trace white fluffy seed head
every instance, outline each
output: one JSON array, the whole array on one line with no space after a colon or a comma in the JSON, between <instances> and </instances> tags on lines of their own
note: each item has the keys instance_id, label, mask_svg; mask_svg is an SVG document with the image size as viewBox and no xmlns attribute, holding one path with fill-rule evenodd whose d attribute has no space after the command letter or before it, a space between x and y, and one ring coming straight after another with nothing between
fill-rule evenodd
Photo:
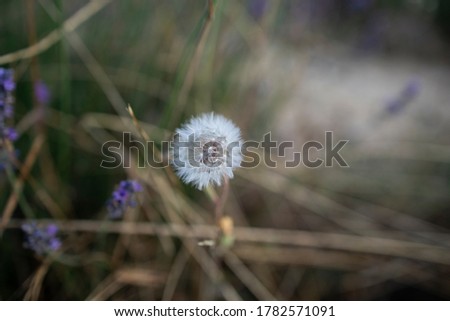
<instances>
[{"instance_id":1,"label":"white fluffy seed head","mask_svg":"<svg viewBox=\"0 0 450 321\"><path fill-rule=\"evenodd\" d=\"M177 129L174 137L173 144L172 164L177 174L185 183L192 184L201 190L211 184L220 186L224 177L233 178L233 168L240 167L242 159L241 149L242 143L240 129L231 121L223 116L212 113L205 113L193 118Z\"/></svg>"}]
</instances>

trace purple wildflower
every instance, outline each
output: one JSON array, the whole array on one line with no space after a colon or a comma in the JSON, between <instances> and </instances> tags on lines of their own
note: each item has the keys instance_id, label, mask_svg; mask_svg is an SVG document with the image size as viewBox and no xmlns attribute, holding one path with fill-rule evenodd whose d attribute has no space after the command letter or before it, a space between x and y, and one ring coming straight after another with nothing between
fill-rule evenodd
<instances>
[{"instance_id":1,"label":"purple wildflower","mask_svg":"<svg viewBox=\"0 0 450 321\"><path fill-rule=\"evenodd\" d=\"M9 128L5 128L4 135L5 137L11 141L14 141L18 138L18 134L14 128L10 127Z\"/></svg>"},{"instance_id":2,"label":"purple wildflower","mask_svg":"<svg viewBox=\"0 0 450 321\"><path fill-rule=\"evenodd\" d=\"M137 192L141 192L143 189L140 183L134 180L125 180L120 182L117 188L113 191L112 195L106 204L108 212L109 217L113 219L117 219L122 217L125 211L129 207L137 207L136 194Z\"/></svg>"},{"instance_id":3,"label":"purple wildflower","mask_svg":"<svg viewBox=\"0 0 450 321\"><path fill-rule=\"evenodd\" d=\"M386 111L391 114L395 114L399 112L405 108L407 104L408 104L419 94L421 87L420 82L416 79L414 79L409 81L403 89L398 96L388 102L386 106Z\"/></svg>"},{"instance_id":4,"label":"purple wildflower","mask_svg":"<svg viewBox=\"0 0 450 321\"><path fill-rule=\"evenodd\" d=\"M61 246L61 242L57 235L58 231L58 227L54 224L50 224L46 226L40 226L35 222L30 222L22 225L22 229L26 234L26 241L24 244L25 247L33 250L36 254L41 255L47 254L58 250Z\"/></svg>"},{"instance_id":5,"label":"purple wildflower","mask_svg":"<svg viewBox=\"0 0 450 321\"><path fill-rule=\"evenodd\" d=\"M13 105L14 101L13 92L15 88L15 84L13 71L9 69L0 68L0 140L7 139L14 142L18 137L17 132L10 126L8 124L13 117L14 113Z\"/></svg>"},{"instance_id":6,"label":"purple wildflower","mask_svg":"<svg viewBox=\"0 0 450 321\"><path fill-rule=\"evenodd\" d=\"M45 82L41 80L40 80L35 83L34 90L34 94L38 103L42 105L48 105L51 99L51 94L49 89Z\"/></svg>"}]
</instances>

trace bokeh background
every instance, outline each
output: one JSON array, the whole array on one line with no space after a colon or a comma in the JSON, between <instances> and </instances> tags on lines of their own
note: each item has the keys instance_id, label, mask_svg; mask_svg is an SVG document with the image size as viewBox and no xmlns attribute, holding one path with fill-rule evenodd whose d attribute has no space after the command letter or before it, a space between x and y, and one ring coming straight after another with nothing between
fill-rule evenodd
<instances>
[{"instance_id":1,"label":"bokeh background","mask_svg":"<svg viewBox=\"0 0 450 321\"><path fill-rule=\"evenodd\" d=\"M0 174L0 211L2 218L0 245L0 300L83 300L253 300L445 300L450 298L450 50L450 2L445 0L249 0L245 1L61 0L1 0L0 5L0 67L15 69L15 126L20 136L13 146L16 162L10 162L11 151L2 145L3 170ZM284 157L271 156L282 164L309 139L324 142L325 131L333 131L335 140L349 140L341 153L350 167L290 168L264 166L237 170L224 211L234 222L234 230L226 230L235 243L224 248L201 246L198 242L216 238L213 196L181 183L170 169L138 168L140 154L132 153L133 160L131 168L101 169L101 144L112 139L121 140L123 131L133 132L135 140L143 140L125 107L130 103L141 128L160 146L186 118L212 110L231 119L242 129L243 139L260 141L267 131L278 141L293 141L296 147ZM58 252L42 257L23 247L24 237L20 224L32 220L57 223L62 246ZM140 181L144 190L138 194L138 206L129 209L121 220L109 221L105 204L120 181L128 178Z\"/></svg>"}]
</instances>

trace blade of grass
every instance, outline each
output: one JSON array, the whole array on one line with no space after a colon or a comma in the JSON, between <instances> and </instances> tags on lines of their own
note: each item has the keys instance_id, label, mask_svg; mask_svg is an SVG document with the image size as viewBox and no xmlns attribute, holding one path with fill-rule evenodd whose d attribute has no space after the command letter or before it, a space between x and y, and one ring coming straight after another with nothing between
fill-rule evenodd
<instances>
[{"instance_id":1,"label":"blade of grass","mask_svg":"<svg viewBox=\"0 0 450 321\"><path fill-rule=\"evenodd\" d=\"M164 109L164 112L160 122L160 127L165 128L172 128L173 124L177 124L181 115L182 107L185 103L193 82L194 76L198 66L200 58L204 48L205 44L211 25L217 0L208 0L206 9L190 36L181 59L176 76L172 94L167 105Z\"/></svg>"},{"instance_id":2,"label":"blade of grass","mask_svg":"<svg viewBox=\"0 0 450 321\"><path fill-rule=\"evenodd\" d=\"M59 44L59 51L60 63L59 67L60 101L60 109L62 113L70 114L71 110L71 85L70 62L67 40L64 37ZM58 146L57 163L59 175L62 181L71 181L70 173L73 172L70 170L72 163L70 137L61 133L58 138L57 144ZM64 29L64 0L58 0L57 4L59 8L60 14L59 21L61 31ZM66 118L61 118L61 127L66 128L70 125L66 121L65 123Z\"/></svg>"}]
</instances>

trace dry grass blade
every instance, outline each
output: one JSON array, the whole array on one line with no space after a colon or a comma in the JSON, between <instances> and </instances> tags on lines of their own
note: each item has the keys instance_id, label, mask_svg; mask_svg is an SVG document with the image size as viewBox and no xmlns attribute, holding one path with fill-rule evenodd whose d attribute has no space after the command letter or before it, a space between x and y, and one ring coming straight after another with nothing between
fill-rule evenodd
<instances>
[{"instance_id":1,"label":"dry grass blade","mask_svg":"<svg viewBox=\"0 0 450 321\"><path fill-rule=\"evenodd\" d=\"M118 114L123 116L126 115L125 109L127 105L112 81L98 62L86 46L80 37L74 32L72 33L67 33L66 36L69 42L78 54L85 64L86 66L93 76Z\"/></svg>"},{"instance_id":2,"label":"dry grass blade","mask_svg":"<svg viewBox=\"0 0 450 321\"><path fill-rule=\"evenodd\" d=\"M136 267L130 268L131 267L126 267L118 270L115 274L115 279L119 282L124 284L128 284L132 285L139 286L151 287L160 286L165 283L167 276L165 273L154 271L147 268L140 268Z\"/></svg>"},{"instance_id":3,"label":"dry grass blade","mask_svg":"<svg viewBox=\"0 0 450 321\"><path fill-rule=\"evenodd\" d=\"M213 0L207 0L207 13L205 21L203 25L200 33L200 37L196 45L195 51L193 56L189 64L183 83L176 100L172 110L171 117L168 121L168 128L171 128L173 124L177 123L181 114L181 108L185 103L187 99L188 94L192 86L197 69L200 61L201 55L203 53L206 41L208 37L209 31L210 31L215 9Z\"/></svg>"},{"instance_id":4,"label":"dry grass blade","mask_svg":"<svg viewBox=\"0 0 450 321\"><path fill-rule=\"evenodd\" d=\"M203 270L209 278L220 291L224 299L232 301L242 300L237 292L229 283L225 281L224 275L217 265L215 261L207 254L204 248L196 246L198 244L190 240L183 238L183 243L189 252L190 252L200 265Z\"/></svg>"},{"instance_id":5,"label":"dry grass blade","mask_svg":"<svg viewBox=\"0 0 450 321\"><path fill-rule=\"evenodd\" d=\"M163 301L172 299L177 285L183 270L189 258L189 254L184 247L178 253L172 265L171 269L167 278L167 282L164 290L162 299Z\"/></svg>"},{"instance_id":6,"label":"dry grass blade","mask_svg":"<svg viewBox=\"0 0 450 321\"><path fill-rule=\"evenodd\" d=\"M110 275L104 279L89 295L86 299L87 300L98 301L106 300L123 287L123 285L116 281L114 275Z\"/></svg>"},{"instance_id":7,"label":"dry grass blade","mask_svg":"<svg viewBox=\"0 0 450 321\"><path fill-rule=\"evenodd\" d=\"M54 30L35 44L27 48L4 55L0 56L0 65L10 63L24 59L29 59L45 51L60 40L62 38L63 32L72 32L79 26L90 18L96 13L106 6L112 0L94 0L96 1L91 1L82 8L71 17L64 22L62 30Z\"/></svg>"},{"instance_id":8,"label":"dry grass blade","mask_svg":"<svg viewBox=\"0 0 450 321\"><path fill-rule=\"evenodd\" d=\"M291 298L295 292L303 278L305 274L305 269L300 269L294 266L289 266L280 283L276 292L276 296L283 299L283 300L287 300Z\"/></svg>"},{"instance_id":9,"label":"dry grass blade","mask_svg":"<svg viewBox=\"0 0 450 321\"><path fill-rule=\"evenodd\" d=\"M354 233L360 234L361 229L368 227L374 229L373 222L366 219L358 220L353 219L353 215L360 216L360 214L345 207L324 196L307 189L300 185L291 183L288 179L274 170L270 171L267 170L263 173L244 171L240 171L240 176L272 192L282 195L293 202L317 214L326 219L331 221L345 229ZM272 182L269 184L266 182Z\"/></svg>"},{"instance_id":10,"label":"dry grass blade","mask_svg":"<svg viewBox=\"0 0 450 321\"><path fill-rule=\"evenodd\" d=\"M227 252L224 259L227 264L240 279L256 297L259 301L260 300L272 301L276 299L270 292L261 282L243 263L236 255L231 252Z\"/></svg>"},{"instance_id":11,"label":"dry grass blade","mask_svg":"<svg viewBox=\"0 0 450 321\"><path fill-rule=\"evenodd\" d=\"M36 272L31 281L31 283L24 297L24 300L29 301L34 301L39 299L39 295L41 291L43 281L48 271L50 264L50 262L46 260L41 265Z\"/></svg>"},{"instance_id":12,"label":"dry grass blade","mask_svg":"<svg viewBox=\"0 0 450 321\"><path fill-rule=\"evenodd\" d=\"M146 143L146 147L150 149L146 151L147 155L154 155L151 157L155 157L161 160L163 159L163 155L162 155L160 150L154 145L156 144L147 144L151 141L149 136L145 130L141 127L139 122L135 115L135 114L131 106L131 105L128 104L127 108L127 112L128 112L131 118L134 125L138 131L140 135L144 140ZM169 167L165 166L164 169L167 175L172 182L176 182L176 179L173 173L170 169Z\"/></svg>"},{"instance_id":13,"label":"dry grass blade","mask_svg":"<svg viewBox=\"0 0 450 321\"><path fill-rule=\"evenodd\" d=\"M126 108L133 122L133 123L141 136L146 142L150 141L150 137L148 135L143 129L140 125L138 120L137 119L131 106L131 105L128 104L127 108Z\"/></svg>"},{"instance_id":14,"label":"dry grass blade","mask_svg":"<svg viewBox=\"0 0 450 321\"><path fill-rule=\"evenodd\" d=\"M423 282L428 282L437 276L430 272L430 267L419 264L406 264L405 260L395 259L385 263L375 266L371 266L354 275L350 275L345 278L344 287L347 290L353 290L367 287L371 287L384 282L394 279L400 283L402 282L411 284Z\"/></svg>"},{"instance_id":15,"label":"dry grass blade","mask_svg":"<svg viewBox=\"0 0 450 321\"><path fill-rule=\"evenodd\" d=\"M236 240L250 242L261 242L271 244L288 245L349 251L351 252L372 254L406 258L425 261L435 263L450 265L450 253L448 247L430 245L422 243L383 238L359 236L343 234L285 230L258 229L256 228L236 228L235 234Z\"/></svg>"},{"instance_id":16,"label":"dry grass blade","mask_svg":"<svg viewBox=\"0 0 450 321\"><path fill-rule=\"evenodd\" d=\"M373 231L372 236L383 236L384 232L383 224L387 224L400 229L405 226L413 227L414 229L423 231L434 232L439 231L437 226L416 218L385 208L381 211L381 206L372 205L377 209L375 218L366 216L328 197L299 184L295 184L282 174L273 170L262 173L245 171L240 171L240 176L272 192L282 195L291 201L299 205L340 226L344 229L363 236L367 235L367 231ZM409 234L417 234L420 238L422 233L416 233L410 230ZM271 185L266 183L271 181ZM381 228L379 223L382 223Z\"/></svg>"},{"instance_id":17,"label":"dry grass blade","mask_svg":"<svg viewBox=\"0 0 450 321\"><path fill-rule=\"evenodd\" d=\"M235 227L235 242L251 242L275 245L285 245L314 248L323 249L340 250L352 252L405 258L440 264L450 265L450 252L448 247L431 245L423 243L384 238L368 237L343 234L288 230L283 230L260 228ZM60 230L73 231L98 232L98 227L102 224L102 230L111 233L172 236L184 239L213 239L217 234L217 227L212 225L196 225L188 226L177 224L130 223L122 222L100 222L84 220L74 220L69 223L60 222ZM10 221L9 227L18 228L22 224L21 220ZM49 223L55 221L40 220L44 223Z\"/></svg>"},{"instance_id":18,"label":"dry grass blade","mask_svg":"<svg viewBox=\"0 0 450 321\"><path fill-rule=\"evenodd\" d=\"M312 266L334 270L355 271L372 266L376 266L381 260L371 256L346 252L304 248L298 248L282 246L275 246L269 247L265 245L251 244L243 244L235 247L232 251L244 261L265 264L303 266Z\"/></svg>"},{"instance_id":19,"label":"dry grass blade","mask_svg":"<svg viewBox=\"0 0 450 321\"><path fill-rule=\"evenodd\" d=\"M0 231L4 229L7 225L15 209L21 193L24 184L36 160L44 142L44 135L38 135L34 140L30 150L20 170L20 177L15 181L13 189L13 193L11 194L3 211L2 218L0 226Z\"/></svg>"},{"instance_id":20,"label":"dry grass blade","mask_svg":"<svg viewBox=\"0 0 450 321\"><path fill-rule=\"evenodd\" d=\"M125 130L130 129L132 134L136 135L140 135L138 127L142 128L142 130L146 132L151 132L159 137L157 139L164 139L170 137L171 133L160 128L144 122L138 121L139 127L128 126L124 125L131 122L128 116L120 116L102 113L86 113L83 117L80 122L86 129L99 129L110 130L121 133Z\"/></svg>"}]
</instances>

